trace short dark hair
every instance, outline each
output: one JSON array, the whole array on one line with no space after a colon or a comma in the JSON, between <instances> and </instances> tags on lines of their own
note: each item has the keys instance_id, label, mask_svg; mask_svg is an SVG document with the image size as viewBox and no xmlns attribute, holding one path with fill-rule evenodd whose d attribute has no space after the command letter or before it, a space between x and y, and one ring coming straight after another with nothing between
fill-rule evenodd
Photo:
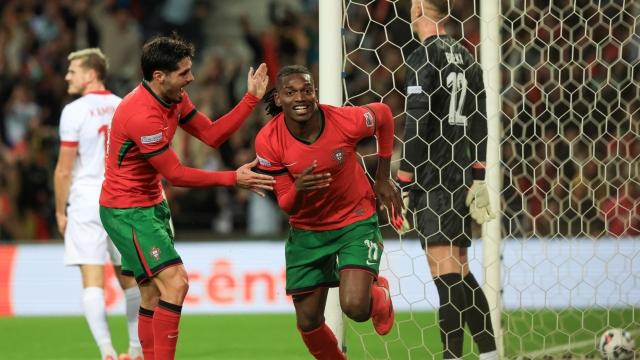
<instances>
[{"instance_id":1,"label":"short dark hair","mask_svg":"<svg viewBox=\"0 0 640 360\"><path fill-rule=\"evenodd\" d=\"M158 37L145 44L143 47L141 57L141 66L143 74L143 78L147 81L152 81L154 71L161 71L167 74L176 70L179 68L178 63L186 57L193 59L195 50L194 44L189 43L176 32L174 31L170 37Z\"/></svg>"},{"instance_id":2,"label":"short dark hair","mask_svg":"<svg viewBox=\"0 0 640 360\"><path fill-rule=\"evenodd\" d=\"M274 94L278 91L278 88L282 86L283 79L289 75L298 74L305 74L309 75L313 84L316 84L311 73L306 67L299 65L290 65L282 68L278 73L276 77L276 86L268 92L265 96L263 101L267 104L266 111L268 115L275 116L281 112L282 112L282 108L275 104Z\"/></svg>"}]
</instances>

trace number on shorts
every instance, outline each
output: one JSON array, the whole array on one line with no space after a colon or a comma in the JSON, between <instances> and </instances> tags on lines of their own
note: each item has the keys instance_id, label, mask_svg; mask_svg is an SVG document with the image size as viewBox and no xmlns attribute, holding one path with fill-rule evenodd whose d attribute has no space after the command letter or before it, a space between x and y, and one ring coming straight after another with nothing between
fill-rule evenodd
<instances>
[{"instance_id":1,"label":"number on shorts","mask_svg":"<svg viewBox=\"0 0 640 360\"><path fill-rule=\"evenodd\" d=\"M375 242L368 240L364 240L365 245L367 245L369 249L368 252L368 259L374 262L378 260L378 244Z\"/></svg>"}]
</instances>

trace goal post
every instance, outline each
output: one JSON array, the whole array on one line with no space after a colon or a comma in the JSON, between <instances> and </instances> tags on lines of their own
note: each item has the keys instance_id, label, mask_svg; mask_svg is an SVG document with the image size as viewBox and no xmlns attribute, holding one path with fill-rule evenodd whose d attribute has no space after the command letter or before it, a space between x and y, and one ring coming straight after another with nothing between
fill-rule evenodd
<instances>
[{"instance_id":1,"label":"goal post","mask_svg":"<svg viewBox=\"0 0 640 360\"><path fill-rule=\"evenodd\" d=\"M337 106L342 106L344 102L342 87L342 67L343 61L342 46L343 18L342 14L343 6L343 0L324 0L319 2L319 99L321 103ZM331 288L329 292L325 309L325 319L326 323L336 336L339 348L346 354L344 323L344 316L340 307L339 288Z\"/></svg>"},{"instance_id":2,"label":"goal post","mask_svg":"<svg viewBox=\"0 0 640 360\"><path fill-rule=\"evenodd\" d=\"M484 74L488 128L487 155L486 161L487 179L491 203L495 211L496 219L482 225L482 242L483 250L484 284L483 289L491 310L491 318L497 345L498 354L503 358L504 352L502 344L502 310L500 304L500 296L502 287L500 274L501 270L501 255L500 244L502 239L501 228L501 222L502 218L500 193L502 188L502 170L500 166L501 120L501 104L500 100L501 70L500 47L501 42L500 29L502 21L500 10L500 1L484 0L480 2L480 44L479 48L480 58L480 64Z\"/></svg>"}]
</instances>

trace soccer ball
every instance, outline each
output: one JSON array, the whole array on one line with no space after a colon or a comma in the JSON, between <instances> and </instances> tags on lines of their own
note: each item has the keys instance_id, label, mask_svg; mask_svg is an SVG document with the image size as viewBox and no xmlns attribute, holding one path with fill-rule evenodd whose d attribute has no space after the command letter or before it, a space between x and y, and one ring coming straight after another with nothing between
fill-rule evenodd
<instances>
[{"instance_id":1,"label":"soccer ball","mask_svg":"<svg viewBox=\"0 0 640 360\"><path fill-rule=\"evenodd\" d=\"M598 348L601 358L611 360L621 360L632 359L634 356L635 346L635 342L630 333L624 330L615 328L606 331L601 337Z\"/></svg>"}]
</instances>

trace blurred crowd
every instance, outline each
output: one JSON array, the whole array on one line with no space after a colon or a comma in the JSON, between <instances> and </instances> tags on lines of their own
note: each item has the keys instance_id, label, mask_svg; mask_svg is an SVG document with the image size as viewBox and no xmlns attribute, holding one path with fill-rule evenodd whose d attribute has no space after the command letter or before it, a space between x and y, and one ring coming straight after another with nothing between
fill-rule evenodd
<instances>
[{"instance_id":1,"label":"blurred crowd","mask_svg":"<svg viewBox=\"0 0 640 360\"><path fill-rule=\"evenodd\" d=\"M631 236L640 234L640 191L638 166L640 153L640 116L639 31L640 5L619 0L596 3L586 0L558 0L550 7L547 1L502 0L502 132L501 147L503 234L514 237ZM271 0L263 15L266 26L256 26L255 13L234 18L243 41L219 43L207 36L210 16L225 11L219 1L207 0L0 0L0 240L34 239L44 241L59 237L53 214L52 172L59 147L57 126L62 108L71 101L64 79L69 52L88 47L100 47L110 61L109 90L122 97L140 82L139 55L142 44L154 36L176 30L196 45L195 81L187 90L196 107L213 120L225 114L242 98L246 88L246 70L265 61L273 85L280 66L301 63L311 70L323 91L318 76L318 0ZM409 23L410 0L351 1L345 1L345 100L353 106L381 100L391 107L396 123L396 136L401 140L404 123L404 58L421 44L412 35ZM184 189L165 186L178 235L200 230L206 233L244 236L281 237L286 230L286 218L270 196L263 200L246 191L224 188ZM215 150L178 131L172 145L185 165L211 170L232 170L254 159L253 139L263 124L270 120L261 106L227 142ZM479 8L458 0L447 24L447 33L458 40L479 58L480 29ZM375 139L364 139L359 147L363 165L370 175L376 174ZM396 140L395 160L399 159L402 143ZM237 46L249 50L242 60Z\"/></svg>"}]
</instances>

